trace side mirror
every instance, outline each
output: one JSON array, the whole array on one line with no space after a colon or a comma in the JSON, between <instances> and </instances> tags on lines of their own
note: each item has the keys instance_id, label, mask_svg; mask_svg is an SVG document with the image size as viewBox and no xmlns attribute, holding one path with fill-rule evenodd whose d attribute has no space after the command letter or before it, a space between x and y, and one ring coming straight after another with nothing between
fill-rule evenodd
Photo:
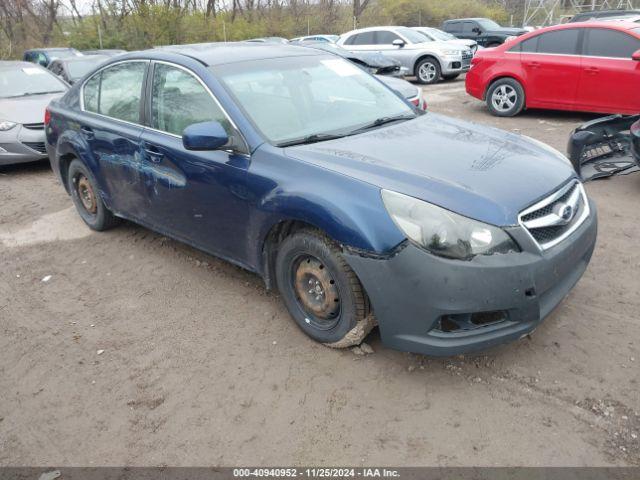
<instances>
[{"instance_id":1,"label":"side mirror","mask_svg":"<svg viewBox=\"0 0 640 480\"><path fill-rule=\"evenodd\" d=\"M632 60L636 61L640 61L640 50L636 50L632 55Z\"/></svg>"},{"instance_id":2,"label":"side mirror","mask_svg":"<svg viewBox=\"0 0 640 480\"><path fill-rule=\"evenodd\" d=\"M395 39L394 41L393 39L392 45L397 47L402 48L405 46L405 42L401 39Z\"/></svg>"},{"instance_id":3,"label":"side mirror","mask_svg":"<svg viewBox=\"0 0 640 480\"><path fill-rule=\"evenodd\" d=\"M216 150L227 144L229 140L227 133L219 122L213 121L203 122L190 125L184 129L182 136L183 146L188 150L201 151L212 150Z\"/></svg>"}]
</instances>

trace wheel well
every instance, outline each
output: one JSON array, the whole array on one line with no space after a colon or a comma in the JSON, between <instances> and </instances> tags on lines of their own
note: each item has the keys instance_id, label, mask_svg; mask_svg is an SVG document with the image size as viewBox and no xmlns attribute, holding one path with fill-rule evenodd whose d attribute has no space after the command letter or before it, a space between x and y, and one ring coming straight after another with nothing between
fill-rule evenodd
<instances>
[{"instance_id":1,"label":"wheel well","mask_svg":"<svg viewBox=\"0 0 640 480\"><path fill-rule=\"evenodd\" d=\"M417 74L417 69L420 62L428 58L435 60L438 64L438 65L442 70L442 66L438 58L433 55L427 54L420 56L415 62L413 71L416 76Z\"/></svg>"},{"instance_id":2,"label":"wheel well","mask_svg":"<svg viewBox=\"0 0 640 480\"><path fill-rule=\"evenodd\" d=\"M68 171L69 166L72 161L77 158L74 154L69 153L59 156L59 168L60 174L64 187L68 193L70 193L67 181Z\"/></svg>"},{"instance_id":3,"label":"wheel well","mask_svg":"<svg viewBox=\"0 0 640 480\"><path fill-rule=\"evenodd\" d=\"M502 75L504 76L497 77L493 79L488 83L483 95L483 101L485 101L487 97L488 92L495 82L496 82L503 79L510 79L516 81L522 88L524 92L524 87L522 83L517 78L510 76L506 75ZM526 91L525 93L525 100L526 98Z\"/></svg>"},{"instance_id":4,"label":"wheel well","mask_svg":"<svg viewBox=\"0 0 640 480\"><path fill-rule=\"evenodd\" d=\"M292 220L286 220L278 223L273 226L265 238L262 249L263 277L266 286L268 290L277 289L275 278L275 261L280 243L287 237L303 229L310 229L322 231L315 226L302 221Z\"/></svg>"}]
</instances>

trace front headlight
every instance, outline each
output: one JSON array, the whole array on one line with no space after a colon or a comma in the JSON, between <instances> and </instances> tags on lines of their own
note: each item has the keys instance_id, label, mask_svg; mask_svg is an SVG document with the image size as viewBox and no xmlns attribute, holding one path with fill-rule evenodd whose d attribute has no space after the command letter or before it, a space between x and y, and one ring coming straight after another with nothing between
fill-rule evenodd
<instances>
[{"instance_id":1,"label":"front headlight","mask_svg":"<svg viewBox=\"0 0 640 480\"><path fill-rule=\"evenodd\" d=\"M4 120L0 120L0 131L7 131L13 128L17 125L16 123Z\"/></svg>"},{"instance_id":2,"label":"front headlight","mask_svg":"<svg viewBox=\"0 0 640 480\"><path fill-rule=\"evenodd\" d=\"M448 258L468 260L477 255L490 255L498 253L520 252L519 248L507 233L500 228L471 219L454 213L448 210L403 194L387 190L381 190L382 197L385 207L395 223L409 239L433 254Z\"/></svg>"},{"instance_id":3,"label":"front headlight","mask_svg":"<svg viewBox=\"0 0 640 480\"><path fill-rule=\"evenodd\" d=\"M463 53L459 50L443 50L443 54L446 56L461 56L462 54Z\"/></svg>"}]
</instances>

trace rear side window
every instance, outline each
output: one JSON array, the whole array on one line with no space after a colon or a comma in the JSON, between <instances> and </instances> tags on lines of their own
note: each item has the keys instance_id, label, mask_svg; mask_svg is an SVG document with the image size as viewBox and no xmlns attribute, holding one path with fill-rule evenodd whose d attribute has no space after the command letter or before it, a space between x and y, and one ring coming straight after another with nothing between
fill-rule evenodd
<instances>
[{"instance_id":1,"label":"rear side window","mask_svg":"<svg viewBox=\"0 0 640 480\"><path fill-rule=\"evenodd\" d=\"M584 55L589 56L609 57L630 59L633 53L640 49L640 40L632 36L625 33L613 30L603 29L588 29L584 51Z\"/></svg>"},{"instance_id":2,"label":"rear side window","mask_svg":"<svg viewBox=\"0 0 640 480\"><path fill-rule=\"evenodd\" d=\"M216 121L222 124L230 137L234 132L232 126L221 109L211 95L193 75L181 69L163 64L156 64L153 76L151 120L151 125L154 129L180 136L186 127L193 124L208 121Z\"/></svg>"},{"instance_id":3,"label":"rear side window","mask_svg":"<svg viewBox=\"0 0 640 480\"><path fill-rule=\"evenodd\" d=\"M580 29L565 29L542 34L538 36L537 49L537 53L557 54L574 55L578 54L578 44Z\"/></svg>"},{"instance_id":4,"label":"rear side window","mask_svg":"<svg viewBox=\"0 0 640 480\"><path fill-rule=\"evenodd\" d=\"M89 80L84 86L83 97L85 110L132 123L139 123L143 81L148 62L126 62L106 68Z\"/></svg>"},{"instance_id":5,"label":"rear side window","mask_svg":"<svg viewBox=\"0 0 640 480\"><path fill-rule=\"evenodd\" d=\"M461 28L461 23L459 22L449 22L444 24L444 30L448 32L460 32Z\"/></svg>"},{"instance_id":6,"label":"rear side window","mask_svg":"<svg viewBox=\"0 0 640 480\"><path fill-rule=\"evenodd\" d=\"M464 22L463 25L462 33L467 34L475 33L473 31L473 29L478 26L473 22Z\"/></svg>"}]
</instances>

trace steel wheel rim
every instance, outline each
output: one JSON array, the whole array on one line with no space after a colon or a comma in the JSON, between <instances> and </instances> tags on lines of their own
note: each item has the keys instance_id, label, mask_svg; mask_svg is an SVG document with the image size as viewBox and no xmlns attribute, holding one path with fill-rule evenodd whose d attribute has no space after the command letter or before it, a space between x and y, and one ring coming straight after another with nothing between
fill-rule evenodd
<instances>
[{"instance_id":1,"label":"steel wheel rim","mask_svg":"<svg viewBox=\"0 0 640 480\"><path fill-rule=\"evenodd\" d=\"M500 86L494 90L491 97L491 101L494 108L499 111L504 112L511 110L515 106L518 99L518 95L515 89L511 86L506 84Z\"/></svg>"},{"instance_id":2,"label":"steel wheel rim","mask_svg":"<svg viewBox=\"0 0 640 480\"><path fill-rule=\"evenodd\" d=\"M76 178L76 192L84 209L91 215L95 215L97 211L97 200L92 186L87 177L83 174L79 174Z\"/></svg>"},{"instance_id":3,"label":"steel wheel rim","mask_svg":"<svg viewBox=\"0 0 640 480\"><path fill-rule=\"evenodd\" d=\"M305 316L305 322L309 325L321 330L328 330L334 327L339 321L341 305L337 284L326 266L316 257L309 255L302 255L293 262L291 273L291 281L294 293L298 306Z\"/></svg>"},{"instance_id":4,"label":"steel wheel rim","mask_svg":"<svg viewBox=\"0 0 640 480\"><path fill-rule=\"evenodd\" d=\"M436 68L434 64L430 63L426 63L421 65L418 72L421 80L428 82L430 82L435 78L436 74Z\"/></svg>"}]
</instances>

